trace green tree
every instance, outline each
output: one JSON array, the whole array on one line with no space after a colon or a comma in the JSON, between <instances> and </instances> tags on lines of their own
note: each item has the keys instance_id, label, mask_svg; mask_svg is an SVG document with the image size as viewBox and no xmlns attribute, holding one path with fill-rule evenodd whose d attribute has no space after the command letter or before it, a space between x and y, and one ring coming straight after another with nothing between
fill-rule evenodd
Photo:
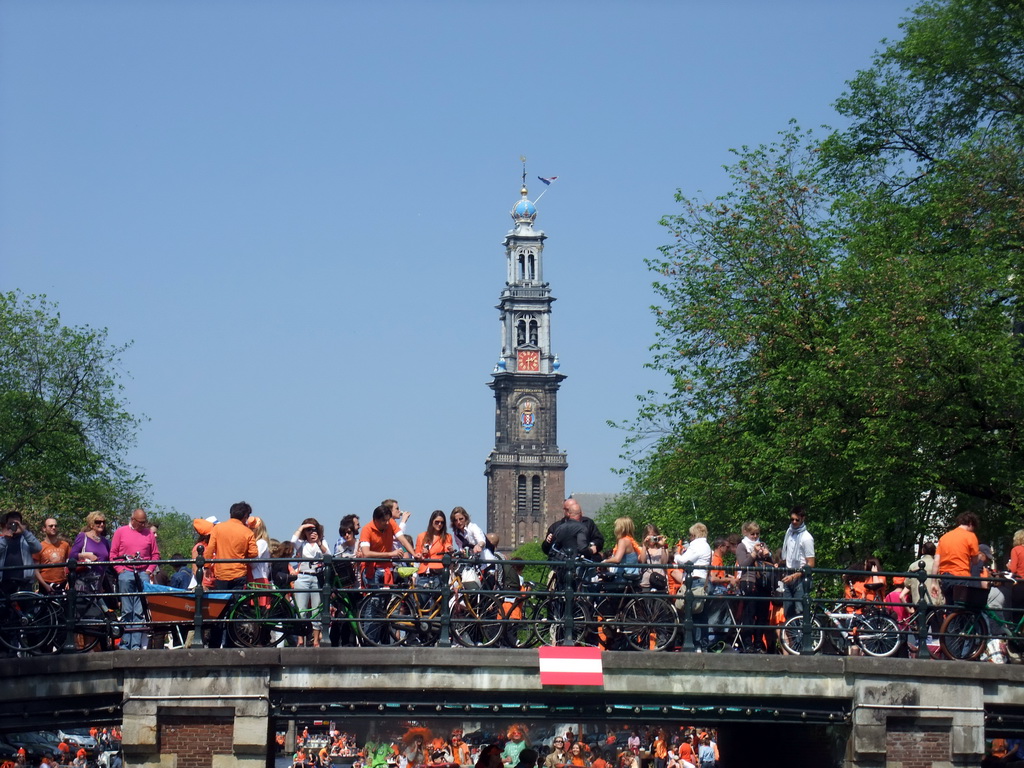
<instances>
[{"instance_id":1,"label":"green tree","mask_svg":"<svg viewBox=\"0 0 1024 768\"><path fill-rule=\"evenodd\" d=\"M620 504L645 507L648 519L675 533L701 518L716 532L734 531L744 518L759 518L765 531L784 528L786 507L807 503L819 535L820 561L835 565L872 552L889 564L902 564L919 537L943 528L955 507L972 507L984 512L989 538L998 538L1018 519L1022 503L1020 407L1024 393L1018 314L1024 233L1024 177L1020 90L1024 45L1020 3L954 0L923 4L905 26L907 36L878 55L873 68L857 76L837 106L853 123L822 142L792 129L774 145L738 153L731 192L708 204L677 194L683 212L663 220L674 239L649 266L658 274L658 332L651 365L671 377L667 395L645 397L631 445L652 447L638 459L630 484L634 499Z\"/></svg>"},{"instance_id":2,"label":"green tree","mask_svg":"<svg viewBox=\"0 0 1024 768\"><path fill-rule=\"evenodd\" d=\"M67 532L75 531L84 513L98 508L126 518L128 511L140 504L146 487L140 473L125 461L125 452L133 444L139 420L127 410L120 383L121 357L127 346L110 346L106 330L63 326L56 306L43 298L8 291L0 296L0 508L21 510L35 525L47 514L66 519L60 527Z\"/></svg>"}]
</instances>

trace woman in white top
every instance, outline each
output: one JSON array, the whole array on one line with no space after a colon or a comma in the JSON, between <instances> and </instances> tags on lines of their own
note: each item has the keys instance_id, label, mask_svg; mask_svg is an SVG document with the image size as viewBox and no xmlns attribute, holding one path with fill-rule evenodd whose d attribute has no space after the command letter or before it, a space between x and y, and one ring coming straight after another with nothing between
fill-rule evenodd
<instances>
[{"instance_id":1,"label":"woman in white top","mask_svg":"<svg viewBox=\"0 0 1024 768\"><path fill-rule=\"evenodd\" d=\"M690 589L706 594L706 583L709 567L711 563L712 551L707 539L708 531L704 524L698 522L689 528L690 542L686 549L673 557L677 566L693 565ZM700 613L694 612L693 617L694 628L693 635L694 644L698 651L703 650L704 636L703 626L706 622L706 613L703 609L707 600L702 600ZM685 585L685 570L678 576Z\"/></svg>"},{"instance_id":2,"label":"woman in white top","mask_svg":"<svg viewBox=\"0 0 1024 768\"><path fill-rule=\"evenodd\" d=\"M452 509L450 518L452 527L452 536L455 550L470 549L472 554L479 554L484 548L486 541L483 531L475 524L470 521L470 517L464 508L458 506Z\"/></svg>"},{"instance_id":3,"label":"woman in white top","mask_svg":"<svg viewBox=\"0 0 1024 768\"><path fill-rule=\"evenodd\" d=\"M251 564L252 582L270 585L270 569L269 536L264 521L256 516L250 516L247 522L248 526L253 530L257 546L257 557Z\"/></svg>"},{"instance_id":4,"label":"woman in white top","mask_svg":"<svg viewBox=\"0 0 1024 768\"><path fill-rule=\"evenodd\" d=\"M310 619L313 623L312 633L306 637L306 643L319 648L321 636L320 626L316 618L321 602L317 575L323 555L328 551L323 541L323 526L314 518L306 518L292 537L292 543L295 549L293 556L297 559L298 576L294 585L294 598L296 607L301 615Z\"/></svg>"}]
</instances>

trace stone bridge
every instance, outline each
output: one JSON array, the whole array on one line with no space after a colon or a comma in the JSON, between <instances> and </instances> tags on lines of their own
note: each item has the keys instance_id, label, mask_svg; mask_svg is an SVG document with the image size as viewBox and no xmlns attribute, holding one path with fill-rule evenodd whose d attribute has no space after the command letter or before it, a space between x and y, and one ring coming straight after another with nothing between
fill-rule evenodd
<instances>
[{"instance_id":1,"label":"stone bridge","mask_svg":"<svg viewBox=\"0 0 1024 768\"><path fill-rule=\"evenodd\" d=\"M700 724L718 727L723 745L723 766L819 766L979 765L987 737L1024 731L1024 667L981 663L823 656L797 657L719 654L604 652L602 687L541 687L537 651L441 648L287 648L283 649L123 651L0 661L0 730L10 731L81 724L121 723L127 767L164 768L194 764L185 758L183 744L217 741L212 768L272 766L268 750L275 733L303 720L322 719L368 726L390 720L648 724ZM759 750L757 761L746 750Z\"/></svg>"}]
</instances>

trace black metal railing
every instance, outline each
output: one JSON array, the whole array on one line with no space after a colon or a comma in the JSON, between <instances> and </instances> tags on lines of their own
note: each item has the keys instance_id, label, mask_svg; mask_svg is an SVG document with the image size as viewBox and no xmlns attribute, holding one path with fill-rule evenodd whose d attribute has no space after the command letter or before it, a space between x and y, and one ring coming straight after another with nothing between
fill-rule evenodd
<instances>
[{"instance_id":1,"label":"black metal railing","mask_svg":"<svg viewBox=\"0 0 1024 768\"><path fill-rule=\"evenodd\" d=\"M980 586L953 605L935 606L928 598L929 575L921 568L908 572L870 572L815 568L800 569L801 595L796 599L778 592L777 583L792 571L768 566L757 572L759 588L737 594L734 584L716 584L707 580L708 566L641 564L611 570L588 560L516 561L487 560L449 553L439 560L394 561L326 556L318 561L289 558L288 563L308 564L317 576L314 587L250 583L243 589L219 590L203 587L202 576L208 564L201 550L194 559L67 564L68 580L59 592L44 594L6 589L0 597L0 653L28 655L112 648L126 632L141 631L152 647L303 645L317 639L321 645L447 646L527 648L543 644L592 645L611 650L733 652L831 653L972 659L985 656L991 639L1020 640L1024 618L1008 607L992 608L979 601ZM121 590L80 577L81 569L195 567L197 584L183 591L151 586L141 578L133 590ZM914 604L884 588L867 597L852 596L846 585L876 580L885 585L899 579L917 581L920 599ZM124 598L141 598L144 612L138 626L129 626L118 612ZM516 568L545 565L551 572L545 584L523 583ZM664 574L662 589L645 588L644 572ZM768 621L743 621L743 616L765 614L750 607L767 606ZM738 575L735 565L715 569L729 579ZM418 577L413 573L422 566L440 566ZM368 581L363 575L374 570L383 574Z\"/></svg>"}]
</instances>

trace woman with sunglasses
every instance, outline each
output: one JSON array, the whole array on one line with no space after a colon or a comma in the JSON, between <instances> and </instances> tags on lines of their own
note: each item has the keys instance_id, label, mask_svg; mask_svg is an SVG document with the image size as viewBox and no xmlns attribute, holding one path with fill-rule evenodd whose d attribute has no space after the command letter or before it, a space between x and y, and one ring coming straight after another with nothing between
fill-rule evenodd
<instances>
[{"instance_id":1,"label":"woman with sunglasses","mask_svg":"<svg viewBox=\"0 0 1024 768\"><path fill-rule=\"evenodd\" d=\"M459 550L467 549L478 555L484 548L486 541L483 531L475 524L471 522L469 514L460 506L456 506L451 513L452 537L455 548Z\"/></svg>"},{"instance_id":2,"label":"woman with sunglasses","mask_svg":"<svg viewBox=\"0 0 1024 768\"><path fill-rule=\"evenodd\" d=\"M302 616L310 619L314 625L311 634L306 636L304 644L319 648L321 637L320 622L316 620L321 603L320 586L318 575L323 555L328 551L323 541L323 526L314 518L306 518L296 531L292 538L298 574L294 587L295 591L294 596L295 605Z\"/></svg>"},{"instance_id":3,"label":"woman with sunglasses","mask_svg":"<svg viewBox=\"0 0 1024 768\"><path fill-rule=\"evenodd\" d=\"M443 564L439 562L424 562L431 560L440 560L444 554L453 550L452 536L447 532L446 517L442 510L435 510L429 517L427 530L419 535L417 539L415 552L416 558L421 561L418 572L417 585L423 588L433 589L439 586L443 568Z\"/></svg>"},{"instance_id":4,"label":"woman with sunglasses","mask_svg":"<svg viewBox=\"0 0 1024 768\"><path fill-rule=\"evenodd\" d=\"M102 586L109 566L93 564L98 562L109 561L110 542L106 535L107 525L105 512L93 511L88 514L83 528L77 535L71 547L69 555L70 560L79 562L77 588L81 591L95 594L105 591Z\"/></svg>"}]
</instances>

